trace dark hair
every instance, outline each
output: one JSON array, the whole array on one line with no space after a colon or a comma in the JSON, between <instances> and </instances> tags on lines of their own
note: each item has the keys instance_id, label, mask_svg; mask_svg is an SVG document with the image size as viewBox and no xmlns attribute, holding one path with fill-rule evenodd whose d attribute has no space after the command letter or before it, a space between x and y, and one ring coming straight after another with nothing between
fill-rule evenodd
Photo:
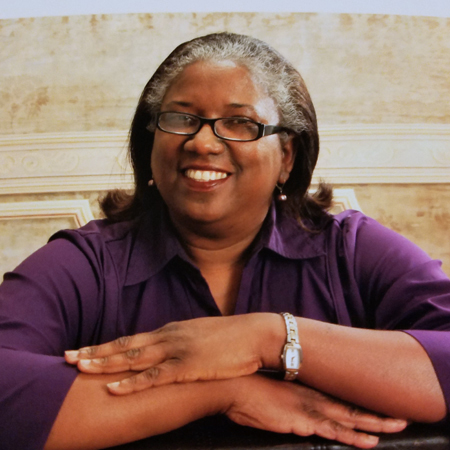
<instances>
[{"instance_id":1,"label":"dark hair","mask_svg":"<svg viewBox=\"0 0 450 450\"><path fill-rule=\"evenodd\" d=\"M154 132L147 128L153 117L160 109L165 93L177 76L189 65L197 61L216 61L231 60L238 64L247 68L258 84L265 88L268 94L276 103L280 116L280 125L295 132L294 145L296 152L295 162L289 178L282 189L289 199L282 206L287 212L295 217L317 225L326 217L332 201L332 188L321 182L317 191L311 196L308 191L319 152L319 140L315 110L303 79L295 68L280 54L264 42L247 36L230 33L217 33L197 38L182 44L175 49L158 68L143 90L131 126L129 138L129 156L134 173L135 191L130 194L120 190L110 191L101 202L102 209L108 219L118 221L133 219L151 207L152 203L160 198L157 189L148 187L148 182L152 177L150 162L154 136Z\"/></svg>"}]
</instances>

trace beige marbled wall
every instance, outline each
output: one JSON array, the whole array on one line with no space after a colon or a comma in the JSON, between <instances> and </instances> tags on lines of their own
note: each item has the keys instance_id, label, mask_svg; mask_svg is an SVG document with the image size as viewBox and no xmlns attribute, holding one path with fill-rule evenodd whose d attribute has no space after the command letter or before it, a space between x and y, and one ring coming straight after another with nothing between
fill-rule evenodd
<instances>
[{"instance_id":1,"label":"beige marbled wall","mask_svg":"<svg viewBox=\"0 0 450 450\"><path fill-rule=\"evenodd\" d=\"M289 58L302 73L313 96L321 124L366 123L448 123L450 118L450 102L442 100L450 97L450 19L422 17L334 14L293 14L243 13L181 14L140 14L93 16L49 17L0 21L0 102L0 134L11 134L37 132L111 130L127 128L138 96L146 82L157 66L177 44L199 35L225 30L249 34L267 41Z\"/></svg>"},{"instance_id":2,"label":"beige marbled wall","mask_svg":"<svg viewBox=\"0 0 450 450\"><path fill-rule=\"evenodd\" d=\"M288 57L302 73L310 90L317 109L320 127L400 124L443 125L450 124L450 18L343 14L189 13L189 14L144 14L56 17L9 20L0 20L0 139L35 134L39 135L113 132L127 130L138 97L145 83L158 65L176 45L195 36L225 30L249 34L267 41ZM353 188L363 211L413 240L433 256L444 260L444 268L450 275L450 174L448 183L428 184L380 184L356 185L350 180L343 186ZM55 229L74 225L70 220L58 218L0 220L0 272L10 268L33 249L41 245ZM0 195L0 203L48 199L88 198L96 218L100 214L94 200L97 194L89 185L79 192L67 192L61 185L61 193L36 192ZM6 176L9 160L2 152L0 141L0 179Z\"/></svg>"},{"instance_id":3,"label":"beige marbled wall","mask_svg":"<svg viewBox=\"0 0 450 450\"><path fill-rule=\"evenodd\" d=\"M40 218L27 218L0 220L0 237L1 263L2 273L15 267L26 257L46 243L50 235L61 229L71 228L75 228L76 224L69 218L57 218L52 219Z\"/></svg>"},{"instance_id":4,"label":"beige marbled wall","mask_svg":"<svg viewBox=\"0 0 450 450\"><path fill-rule=\"evenodd\" d=\"M414 242L429 253L432 257L442 261L444 271L450 276L450 190L448 186L440 184L436 185L405 185L401 184L387 185L340 185L335 187L354 189L357 198L362 211L392 229L400 233ZM13 268L31 253L46 243L50 235L63 228L72 228L76 226L75 221L69 218L53 217L34 219L25 218L2 220L0 216L0 274ZM1 202L18 202L34 200L38 201L47 200L61 200L77 198L88 198L94 217L101 217L97 200L102 192L86 192L39 195L17 195L0 198Z\"/></svg>"},{"instance_id":5,"label":"beige marbled wall","mask_svg":"<svg viewBox=\"0 0 450 450\"><path fill-rule=\"evenodd\" d=\"M2 217L7 206L13 204L22 204L22 202L63 202L67 200L84 199L88 200L93 216L97 218L101 216L98 199L102 192L69 192L67 193L35 194L20 194L0 196L0 280L3 273L14 268L29 255L47 243L50 236L61 229L74 228L80 225L73 215L62 215L57 212L48 212L43 215L39 215L39 210L29 212L28 216L23 213L17 216Z\"/></svg>"},{"instance_id":6,"label":"beige marbled wall","mask_svg":"<svg viewBox=\"0 0 450 450\"><path fill-rule=\"evenodd\" d=\"M434 258L442 261L444 270L450 277L450 185L439 184L415 185L397 184L369 185L352 185L361 208L366 214L374 218L384 225L398 232L417 244Z\"/></svg>"}]
</instances>

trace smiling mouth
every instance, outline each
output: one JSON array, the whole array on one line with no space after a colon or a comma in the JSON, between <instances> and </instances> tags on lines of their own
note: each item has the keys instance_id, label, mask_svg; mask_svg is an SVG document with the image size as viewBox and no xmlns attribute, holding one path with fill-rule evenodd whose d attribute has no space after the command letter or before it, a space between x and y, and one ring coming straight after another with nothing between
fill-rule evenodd
<instances>
[{"instance_id":1,"label":"smiling mouth","mask_svg":"<svg viewBox=\"0 0 450 450\"><path fill-rule=\"evenodd\" d=\"M185 172L185 176L196 181L203 182L213 181L218 180L225 179L228 175L227 173L219 171L209 171L203 170L187 169Z\"/></svg>"}]
</instances>

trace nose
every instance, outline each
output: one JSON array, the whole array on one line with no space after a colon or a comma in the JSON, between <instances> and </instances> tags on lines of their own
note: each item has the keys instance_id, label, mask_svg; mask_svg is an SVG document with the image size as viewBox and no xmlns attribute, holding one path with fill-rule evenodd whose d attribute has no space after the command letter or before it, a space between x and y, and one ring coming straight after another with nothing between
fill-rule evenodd
<instances>
[{"instance_id":1,"label":"nose","mask_svg":"<svg viewBox=\"0 0 450 450\"><path fill-rule=\"evenodd\" d=\"M209 154L210 153L217 154L222 152L224 147L223 140L218 137L214 134L213 130L210 124L204 123L198 132L185 142L185 148L187 151L191 151L199 153Z\"/></svg>"}]
</instances>

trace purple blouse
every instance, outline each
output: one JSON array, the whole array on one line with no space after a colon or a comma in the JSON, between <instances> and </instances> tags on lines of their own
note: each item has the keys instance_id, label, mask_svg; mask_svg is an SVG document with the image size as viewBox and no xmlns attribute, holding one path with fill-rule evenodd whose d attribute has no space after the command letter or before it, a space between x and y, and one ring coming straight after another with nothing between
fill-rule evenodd
<instances>
[{"instance_id":1,"label":"purple blouse","mask_svg":"<svg viewBox=\"0 0 450 450\"><path fill-rule=\"evenodd\" d=\"M91 222L80 229L62 231L53 236L48 244L27 259L12 272L6 274L0 289L0 448L6 450L24 448L30 450L42 448L66 394L77 375L77 369L64 363L63 350L107 342L118 337L155 329L169 322L204 316L219 316L220 312L200 271L190 261L180 244L166 214L156 211L135 221L113 224L100 220ZM289 311L295 315L354 327L406 330L422 344L432 361L448 405L450 401L450 281L440 268L440 262L432 260L414 244L359 212L347 211L334 217L322 233L312 234L301 228L295 220L286 217L272 208L255 243L243 273L236 305L236 314L264 311L280 312Z\"/></svg>"}]
</instances>

